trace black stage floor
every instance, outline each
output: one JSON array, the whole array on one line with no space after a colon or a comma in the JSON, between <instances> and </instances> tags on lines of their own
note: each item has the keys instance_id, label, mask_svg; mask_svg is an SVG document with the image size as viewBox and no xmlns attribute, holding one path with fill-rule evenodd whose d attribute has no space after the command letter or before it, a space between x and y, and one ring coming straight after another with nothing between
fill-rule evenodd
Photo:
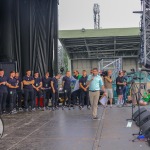
<instances>
[{"instance_id":1,"label":"black stage floor","mask_svg":"<svg viewBox=\"0 0 150 150\"><path fill-rule=\"evenodd\" d=\"M48 110L43 112L44 111L38 111L30 113L20 113L12 115L8 115L2 116L5 124L5 129L3 137L0 141L0 150L134 150L139 150L143 149L145 150L149 150L150 148L147 143L142 141L132 142L133 137L131 133L138 133L139 129L133 122L132 127L127 128L127 123L126 119L131 117L131 108L128 107L118 108L114 105L113 108L104 108L99 105L98 112L100 120L92 120L90 111L85 108L83 110L79 110L77 106L75 110L68 110L66 107L64 111L60 109L53 112Z\"/></svg>"}]
</instances>

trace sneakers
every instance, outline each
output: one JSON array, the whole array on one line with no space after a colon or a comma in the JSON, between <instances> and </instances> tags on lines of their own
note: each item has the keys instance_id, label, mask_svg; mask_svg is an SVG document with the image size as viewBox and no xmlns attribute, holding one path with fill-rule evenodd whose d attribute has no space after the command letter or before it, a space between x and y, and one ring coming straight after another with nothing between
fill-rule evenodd
<instances>
[{"instance_id":1,"label":"sneakers","mask_svg":"<svg viewBox=\"0 0 150 150\"><path fill-rule=\"evenodd\" d=\"M56 108L52 107L52 111L55 111L55 109Z\"/></svg>"},{"instance_id":2,"label":"sneakers","mask_svg":"<svg viewBox=\"0 0 150 150\"><path fill-rule=\"evenodd\" d=\"M89 105L88 107L86 108L90 110L91 109Z\"/></svg>"},{"instance_id":3,"label":"sneakers","mask_svg":"<svg viewBox=\"0 0 150 150\"><path fill-rule=\"evenodd\" d=\"M27 112L30 110L26 109L23 111Z\"/></svg>"},{"instance_id":4,"label":"sneakers","mask_svg":"<svg viewBox=\"0 0 150 150\"><path fill-rule=\"evenodd\" d=\"M45 111L46 111L46 108L44 106L42 110Z\"/></svg>"},{"instance_id":5,"label":"sneakers","mask_svg":"<svg viewBox=\"0 0 150 150\"><path fill-rule=\"evenodd\" d=\"M62 110L64 110L64 106L62 106Z\"/></svg>"},{"instance_id":6,"label":"sneakers","mask_svg":"<svg viewBox=\"0 0 150 150\"><path fill-rule=\"evenodd\" d=\"M57 106L56 105L55 109L59 110L59 107Z\"/></svg>"},{"instance_id":7,"label":"sneakers","mask_svg":"<svg viewBox=\"0 0 150 150\"><path fill-rule=\"evenodd\" d=\"M10 111L10 114L14 114L17 113L16 109L12 109L14 110Z\"/></svg>"},{"instance_id":8,"label":"sneakers","mask_svg":"<svg viewBox=\"0 0 150 150\"><path fill-rule=\"evenodd\" d=\"M34 108L30 110L33 111L35 112L37 110Z\"/></svg>"},{"instance_id":9,"label":"sneakers","mask_svg":"<svg viewBox=\"0 0 150 150\"><path fill-rule=\"evenodd\" d=\"M21 107L18 109L20 113L21 111L22 113L23 109Z\"/></svg>"},{"instance_id":10,"label":"sneakers","mask_svg":"<svg viewBox=\"0 0 150 150\"><path fill-rule=\"evenodd\" d=\"M79 104L79 109L82 110L82 106L80 105Z\"/></svg>"},{"instance_id":11,"label":"sneakers","mask_svg":"<svg viewBox=\"0 0 150 150\"><path fill-rule=\"evenodd\" d=\"M36 108L39 110L41 110L41 107Z\"/></svg>"}]
</instances>

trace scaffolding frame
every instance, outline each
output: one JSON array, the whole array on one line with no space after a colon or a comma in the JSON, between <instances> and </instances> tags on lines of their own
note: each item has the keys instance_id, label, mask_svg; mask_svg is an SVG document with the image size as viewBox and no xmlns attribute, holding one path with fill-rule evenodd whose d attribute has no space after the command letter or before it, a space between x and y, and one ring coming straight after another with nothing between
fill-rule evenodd
<instances>
[{"instance_id":1,"label":"scaffolding frame","mask_svg":"<svg viewBox=\"0 0 150 150\"><path fill-rule=\"evenodd\" d=\"M140 59L142 64L146 66L146 65L150 65L150 0L141 0L142 11L141 20L141 48Z\"/></svg>"},{"instance_id":2,"label":"scaffolding frame","mask_svg":"<svg viewBox=\"0 0 150 150\"><path fill-rule=\"evenodd\" d=\"M101 70L105 71L110 70L112 70L112 76L113 82L115 80L118 75L118 73L121 69L122 71L122 58L118 58L120 59L102 59L101 62L100 60L98 64L99 68L99 72Z\"/></svg>"}]
</instances>

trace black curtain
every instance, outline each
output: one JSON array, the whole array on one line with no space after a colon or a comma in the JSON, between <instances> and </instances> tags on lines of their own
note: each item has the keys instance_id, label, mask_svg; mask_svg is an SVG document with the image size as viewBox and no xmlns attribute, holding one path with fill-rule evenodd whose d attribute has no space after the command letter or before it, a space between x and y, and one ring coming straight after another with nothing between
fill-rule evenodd
<instances>
[{"instance_id":1,"label":"black curtain","mask_svg":"<svg viewBox=\"0 0 150 150\"><path fill-rule=\"evenodd\" d=\"M49 71L52 76L54 72L57 73L58 69L57 63L58 35L58 5L57 0L0 0L0 61L17 61L17 65L18 71L24 75L26 70L29 69L33 71L39 71L40 75L44 75L45 71Z\"/></svg>"}]
</instances>

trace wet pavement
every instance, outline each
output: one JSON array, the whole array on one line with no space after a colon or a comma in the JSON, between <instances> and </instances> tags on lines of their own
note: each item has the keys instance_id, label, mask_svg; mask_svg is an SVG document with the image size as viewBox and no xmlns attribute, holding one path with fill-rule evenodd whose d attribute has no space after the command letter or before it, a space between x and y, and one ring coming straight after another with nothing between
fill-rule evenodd
<instances>
[{"instance_id":1,"label":"wet pavement","mask_svg":"<svg viewBox=\"0 0 150 150\"><path fill-rule=\"evenodd\" d=\"M111 108L107 107L107 108L100 107L99 105L98 112L100 120L92 120L91 115L91 110L85 109L81 110L77 107L74 109L68 110L66 107L65 110L60 109L55 111L40 111L24 113L25 112L12 115L6 115L2 116L4 122L5 128L4 134L2 139L0 139L0 150L127 150L131 150L133 149L138 150L142 149L149 150L150 148L146 142L140 141L132 142L133 137L131 133L138 133L139 129L133 121L132 128L127 128L127 123L126 119L131 118L131 108L129 107L118 108L114 106Z\"/></svg>"}]
</instances>

